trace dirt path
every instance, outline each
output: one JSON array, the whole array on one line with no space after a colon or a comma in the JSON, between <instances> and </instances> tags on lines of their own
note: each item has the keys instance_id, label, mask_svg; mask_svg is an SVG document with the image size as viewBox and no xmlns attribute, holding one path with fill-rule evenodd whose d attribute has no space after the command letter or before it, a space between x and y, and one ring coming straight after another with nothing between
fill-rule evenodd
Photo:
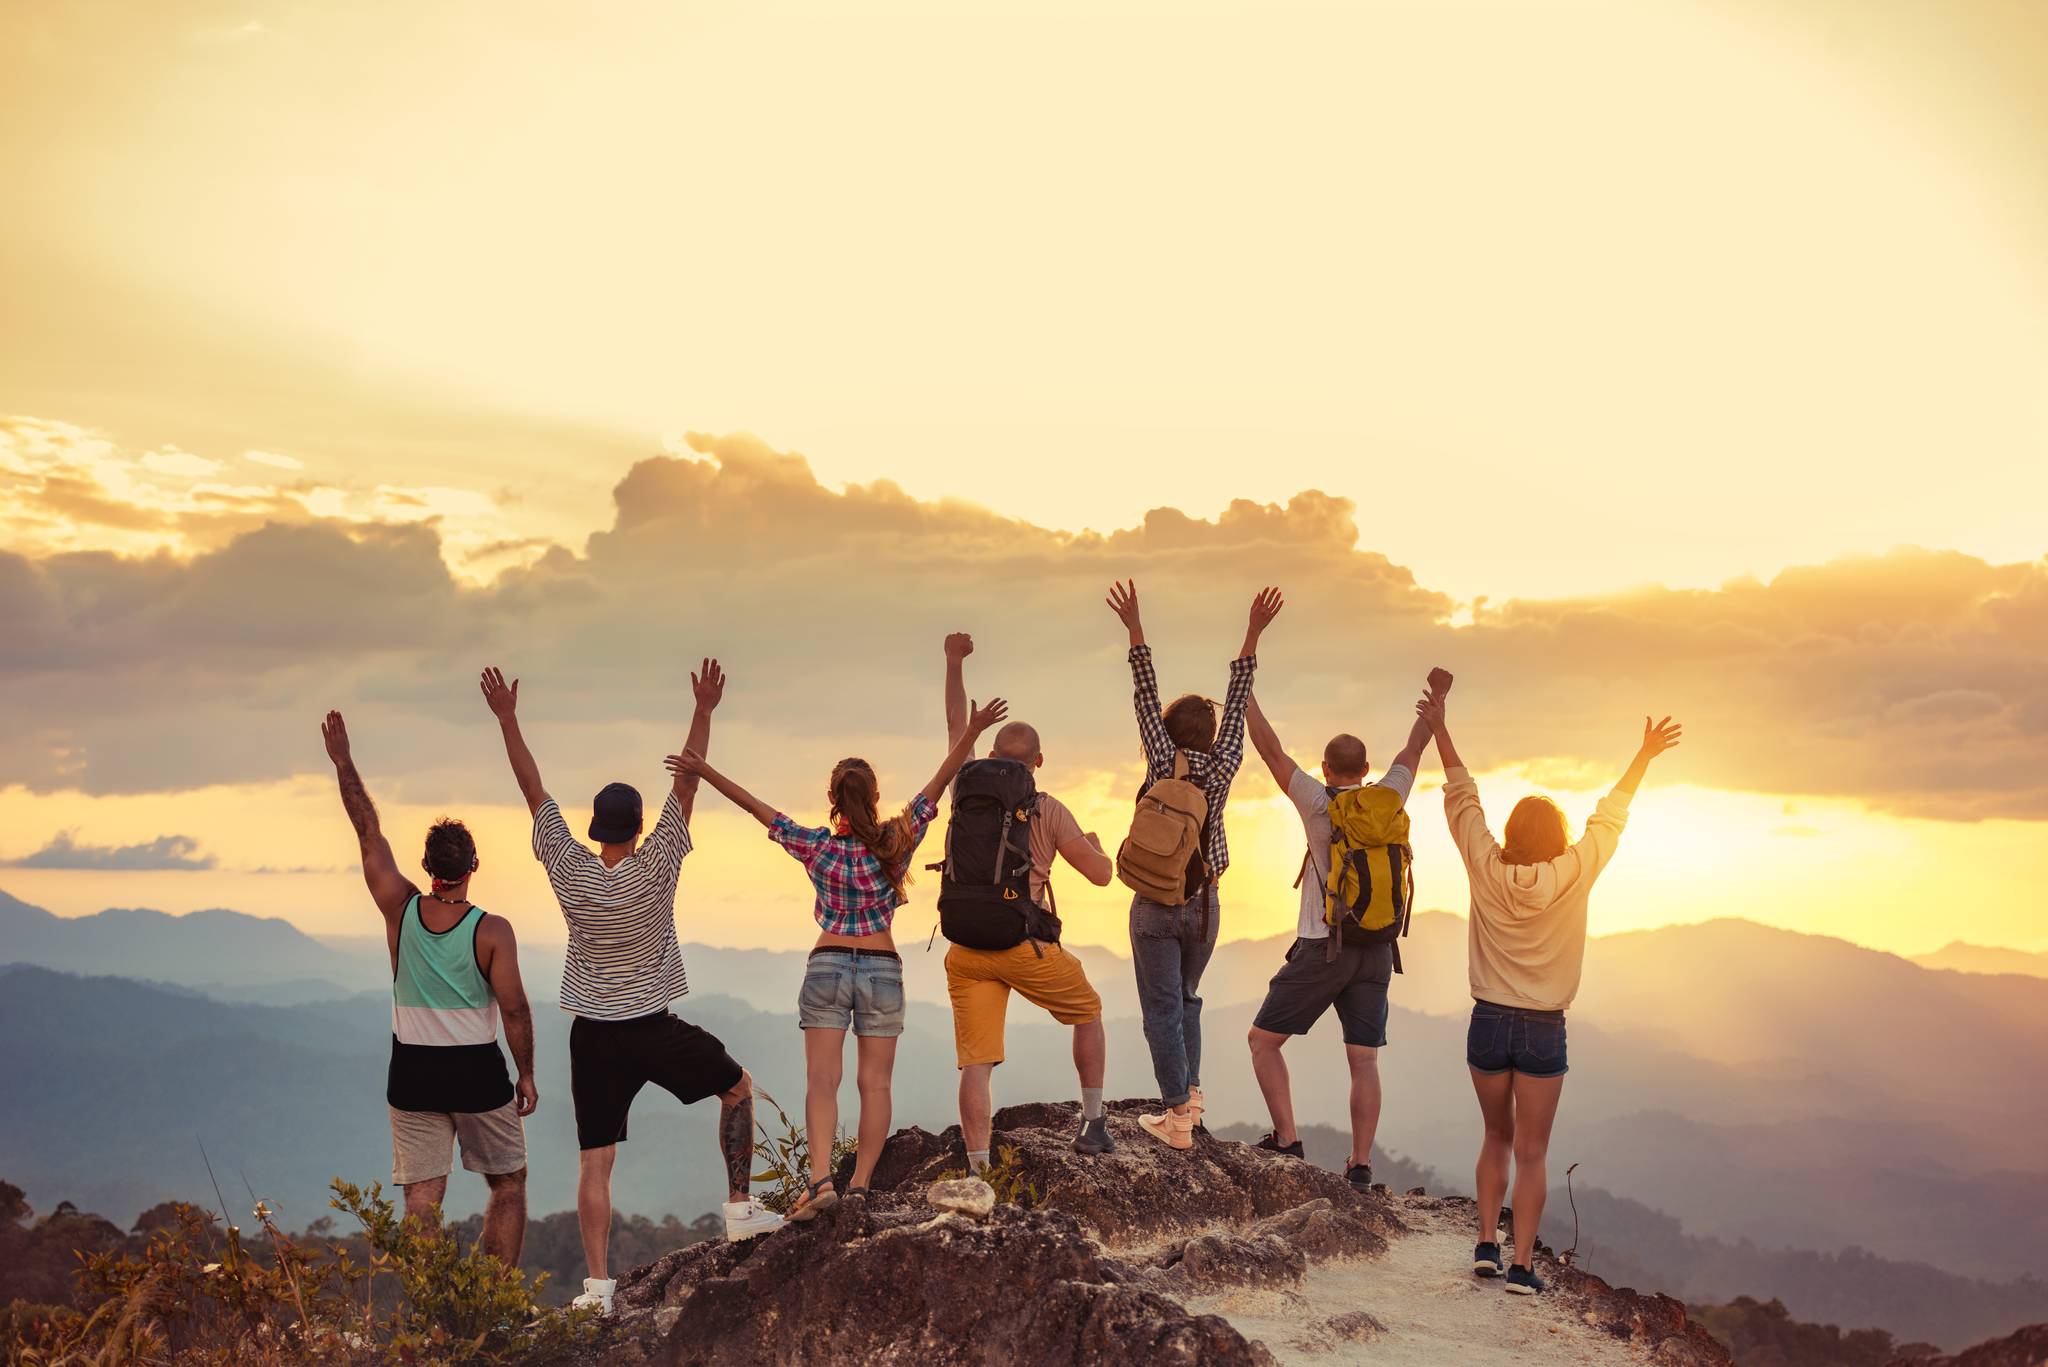
<instances>
[{"instance_id":1,"label":"dirt path","mask_svg":"<svg viewBox=\"0 0 2048 1367\"><path fill-rule=\"evenodd\" d=\"M1540 1297L1509 1296L1500 1280L1478 1278L1469 1271L1474 1234L1469 1227L1469 1207L1445 1212L1409 1199L1399 1213L1413 1232L1393 1240L1384 1258L1334 1261L1312 1266L1300 1288L1283 1291L1234 1290L1184 1300L1190 1310L1221 1315L1247 1337L1260 1340L1282 1364L1459 1364L1464 1367L1526 1367L1530 1364L1638 1364L1648 1360L1640 1349L1586 1324L1576 1303L1553 1292ZM1383 1329L1342 1318L1363 1310Z\"/></svg>"}]
</instances>

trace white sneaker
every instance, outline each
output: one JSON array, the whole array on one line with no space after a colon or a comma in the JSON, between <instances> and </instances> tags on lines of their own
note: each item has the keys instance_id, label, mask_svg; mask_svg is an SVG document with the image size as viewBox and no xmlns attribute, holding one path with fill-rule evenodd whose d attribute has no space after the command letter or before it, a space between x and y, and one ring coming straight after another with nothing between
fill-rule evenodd
<instances>
[{"instance_id":1,"label":"white sneaker","mask_svg":"<svg viewBox=\"0 0 2048 1367\"><path fill-rule=\"evenodd\" d=\"M738 1242L772 1232L784 1223L783 1217L770 1212L751 1199L725 1203L722 1208L727 1242Z\"/></svg>"},{"instance_id":2,"label":"white sneaker","mask_svg":"<svg viewBox=\"0 0 2048 1367\"><path fill-rule=\"evenodd\" d=\"M617 1284L616 1279L605 1279L585 1278L583 1282L584 1291L571 1302L572 1307L597 1308L602 1315L608 1316L612 1313L613 1297Z\"/></svg>"}]
</instances>

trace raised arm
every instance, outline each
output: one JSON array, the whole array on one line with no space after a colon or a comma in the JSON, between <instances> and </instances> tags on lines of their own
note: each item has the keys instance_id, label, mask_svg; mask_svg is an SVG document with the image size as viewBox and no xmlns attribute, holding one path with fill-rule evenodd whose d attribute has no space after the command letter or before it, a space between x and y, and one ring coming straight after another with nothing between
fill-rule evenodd
<instances>
[{"instance_id":1,"label":"raised arm","mask_svg":"<svg viewBox=\"0 0 2048 1367\"><path fill-rule=\"evenodd\" d=\"M1428 729L1437 746L1439 759L1446 770L1464 767L1448 730L1445 701L1449 686L1447 682L1443 690L1428 693L1416 704L1417 725ZM1438 671L1432 671L1432 683Z\"/></svg>"},{"instance_id":2,"label":"raised arm","mask_svg":"<svg viewBox=\"0 0 2048 1367\"><path fill-rule=\"evenodd\" d=\"M1288 792L1293 775L1300 767L1286 752L1280 740L1253 695L1248 699L1246 713L1249 734L1255 749L1283 793Z\"/></svg>"},{"instance_id":3,"label":"raised arm","mask_svg":"<svg viewBox=\"0 0 2048 1367\"><path fill-rule=\"evenodd\" d=\"M972 753L980 736L989 726L1002 721L1007 714L1007 703L998 697L985 706L970 706L966 726L956 738L937 772L922 790L922 796L935 804Z\"/></svg>"},{"instance_id":4,"label":"raised arm","mask_svg":"<svg viewBox=\"0 0 2048 1367\"><path fill-rule=\"evenodd\" d=\"M1393 766L1405 767L1412 775L1418 771L1421 755L1433 736L1432 723L1421 714L1421 707L1418 703L1418 714L1404 746L1394 759ZM1431 669L1427 679L1426 696L1437 699L1439 713L1453 681L1453 675L1440 667ZM1453 761L1444 760L1440 751L1440 760L1447 764Z\"/></svg>"},{"instance_id":5,"label":"raised arm","mask_svg":"<svg viewBox=\"0 0 2048 1367\"><path fill-rule=\"evenodd\" d=\"M1229 680L1214 742L1210 751L1211 760L1207 775L1209 782L1224 781L1234 774L1242 760L1246 714L1251 697L1256 666L1256 651L1261 634L1285 604L1279 588L1267 587L1256 596L1250 610L1247 633L1239 656L1231 662Z\"/></svg>"},{"instance_id":6,"label":"raised arm","mask_svg":"<svg viewBox=\"0 0 2048 1367\"><path fill-rule=\"evenodd\" d=\"M700 777L737 806L751 814L764 826L773 826L777 813L776 809L760 800L708 764L700 754L686 750L683 754L665 757L665 765L680 783L686 775L694 779Z\"/></svg>"},{"instance_id":7,"label":"raised arm","mask_svg":"<svg viewBox=\"0 0 2048 1367\"><path fill-rule=\"evenodd\" d=\"M1284 596L1279 588L1270 586L1263 589L1255 597L1249 613L1247 632L1239 654L1240 658L1255 657L1263 630L1272 623L1284 606Z\"/></svg>"},{"instance_id":8,"label":"raised arm","mask_svg":"<svg viewBox=\"0 0 2048 1367\"><path fill-rule=\"evenodd\" d=\"M1673 722L1669 715L1654 725L1646 715L1641 746L1616 787L1617 791L1634 795L1652 760L1669 749L1675 748L1682 741L1682 724Z\"/></svg>"},{"instance_id":9,"label":"raised arm","mask_svg":"<svg viewBox=\"0 0 2048 1367\"><path fill-rule=\"evenodd\" d=\"M1159 698L1157 680L1149 648L1146 644L1133 580L1113 584L1106 601L1128 630L1130 646L1128 657L1133 677L1134 711L1149 770L1158 771L1170 766L1176 748L1165 730Z\"/></svg>"},{"instance_id":10,"label":"raised arm","mask_svg":"<svg viewBox=\"0 0 2048 1367\"><path fill-rule=\"evenodd\" d=\"M523 738L516 715L519 681L515 678L508 686L501 670L496 667L486 667L480 678L480 689L487 705L499 722L510 765L530 813L536 812L548 797L532 754Z\"/></svg>"},{"instance_id":11,"label":"raised arm","mask_svg":"<svg viewBox=\"0 0 2048 1367\"><path fill-rule=\"evenodd\" d=\"M486 915L478 928L476 937L480 953L486 957L486 975L499 1008L506 1039L517 1071L516 1093L517 1115L525 1116L533 1113L538 1101L535 1072L533 1017L519 971L516 940L510 921L499 915Z\"/></svg>"},{"instance_id":12,"label":"raised arm","mask_svg":"<svg viewBox=\"0 0 2048 1367\"><path fill-rule=\"evenodd\" d=\"M944 691L944 704L948 745L955 743L968 719L969 711L964 682L964 659L973 653L974 643L970 633L956 632L945 637L944 649L946 665Z\"/></svg>"},{"instance_id":13,"label":"raised arm","mask_svg":"<svg viewBox=\"0 0 2048 1367\"><path fill-rule=\"evenodd\" d=\"M693 672L691 678L695 707L684 747L685 753L693 753L701 757L707 755L712 713L721 701L726 678L717 659L705 657L698 672ZM678 802L679 815L686 826L691 818L699 785L697 776L678 772L673 776L673 790Z\"/></svg>"},{"instance_id":14,"label":"raised arm","mask_svg":"<svg viewBox=\"0 0 2048 1367\"><path fill-rule=\"evenodd\" d=\"M364 880L378 908L388 922L399 916L418 888L399 872L373 803L352 760L350 741L341 713L330 710L322 724L322 736L328 756L335 766L342 804L358 836Z\"/></svg>"},{"instance_id":15,"label":"raised arm","mask_svg":"<svg viewBox=\"0 0 2048 1367\"><path fill-rule=\"evenodd\" d=\"M1475 783L1463 765L1448 731L1444 691L1432 691L1417 702L1418 721L1428 726L1446 772L1444 795L1446 820L1468 870L1476 872L1498 855L1498 844L1488 828Z\"/></svg>"}]
</instances>

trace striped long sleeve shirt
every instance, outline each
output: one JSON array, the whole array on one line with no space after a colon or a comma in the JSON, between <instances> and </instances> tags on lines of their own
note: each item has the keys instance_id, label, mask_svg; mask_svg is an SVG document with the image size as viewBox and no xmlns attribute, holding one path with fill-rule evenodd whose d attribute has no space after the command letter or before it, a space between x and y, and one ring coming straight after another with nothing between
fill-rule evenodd
<instances>
[{"instance_id":1,"label":"striped long sleeve shirt","mask_svg":"<svg viewBox=\"0 0 2048 1367\"><path fill-rule=\"evenodd\" d=\"M1212 878L1219 878L1230 862L1223 813L1232 782L1243 760L1245 713L1252 691L1257 662L1255 656L1242 656L1229 663L1229 681L1214 744L1208 752L1186 750L1189 777L1203 789L1208 803L1206 854ZM1128 654L1134 681L1134 708L1147 762L1146 786L1172 774L1176 753L1181 753L1165 729L1150 646L1132 646Z\"/></svg>"}]
</instances>

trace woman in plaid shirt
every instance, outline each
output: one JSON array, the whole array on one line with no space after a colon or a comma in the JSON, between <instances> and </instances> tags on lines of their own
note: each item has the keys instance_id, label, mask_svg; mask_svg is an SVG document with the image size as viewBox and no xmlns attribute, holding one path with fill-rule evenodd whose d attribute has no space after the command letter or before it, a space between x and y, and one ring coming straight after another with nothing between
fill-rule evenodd
<instances>
[{"instance_id":1,"label":"woman in plaid shirt","mask_svg":"<svg viewBox=\"0 0 2048 1367\"><path fill-rule=\"evenodd\" d=\"M937 800L972 754L982 732L1006 717L1006 703L997 699L973 709L967 726L936 772L900 816L879 819L879 786L871 765L858 757L839 761L828 782L831 827L805 828L725 777L692 750L667 759L672 773L697 775L768 828L768 835L803 865L815 889L814 914L821 931L810 956L798 1003L807 1063L806 1123L811 1161L811 1187L790 1218L805 1221L837 1200L831 1169L846 1032L851 1028L857 1039L857 1082L861 1097L858 1150L851 1188L865 1189L890 1129L892 1064L904 1022L903 968L890 931L894 913L904 902L910 860L937 811Z\"/></svg>"}]
</instances>

